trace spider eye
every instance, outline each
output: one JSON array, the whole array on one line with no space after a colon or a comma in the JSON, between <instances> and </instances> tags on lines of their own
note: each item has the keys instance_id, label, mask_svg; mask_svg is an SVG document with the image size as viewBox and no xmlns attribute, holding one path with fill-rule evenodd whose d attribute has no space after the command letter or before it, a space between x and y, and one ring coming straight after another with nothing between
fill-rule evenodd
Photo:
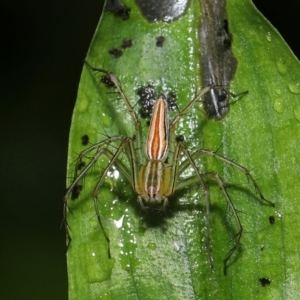
<instances>
[{"instance_id":1,"label":"spider eye","mask_svg":"<svg viewBox=\"0 0 300 300\"><path fill-rule=\"evenodd\" d=\"M149 187L148 185L147 192L150 198L156 198L156 195L158 191L157 187L153 185L150 185Z\"/></svg>"}]
</instances>

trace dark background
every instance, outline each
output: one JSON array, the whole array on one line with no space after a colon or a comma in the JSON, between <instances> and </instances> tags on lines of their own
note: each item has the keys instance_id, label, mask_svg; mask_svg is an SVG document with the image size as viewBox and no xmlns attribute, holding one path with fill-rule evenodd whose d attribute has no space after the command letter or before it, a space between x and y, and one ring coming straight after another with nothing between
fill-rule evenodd
<instances>
[{"instance_id":1,"label":"dark background","mask_svg":"<svg viewBox=\"0 0 300 300\"><path fill-rule=\"evenodd\" d=\"M72 111L74 106L82 64L101 13L102 1L90 0L54 0L32 1L11 0L0 2L1 63L0 140L0 200L0 299L36 300L34 299L53 300L67 299L67 277L65 255L65 239L64 230L59 230L62 217L62 198L65 183L68 136ZM256 0L256 5L284 37L296 55L300 58L300 44L299 40L300 28L299 16L300 2L293 0L278 1L270 0Z\"/></svg>"}]
</instances>

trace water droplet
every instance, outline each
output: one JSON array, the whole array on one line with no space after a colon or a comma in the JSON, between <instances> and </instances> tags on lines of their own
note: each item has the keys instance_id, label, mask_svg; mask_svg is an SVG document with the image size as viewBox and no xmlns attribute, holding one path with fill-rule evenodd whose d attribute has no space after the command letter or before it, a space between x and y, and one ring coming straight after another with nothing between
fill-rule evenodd
<instances>
[{"instance_id":1,"label":"water droplet","mask_svg":"<svg viewBox=\"0 0 300 300\"><path fill-rule=\"evenodd\" d=\"M283 58L278 56L276 59L276 66L278 71L281 75L285 75L287 73L287 69L286 62Z\"/></svg>"},{"instance_id":2,"label":"water droplet","mask_svg":"<svg viewBox=\"0 0 300 300\"><path fill-rule=\"evenodd\" d=\"M296 106L294 109L294 113L295 117L297 120L298 121L300 122L300 106Z\"/></svg>"},{"instance_id":3,"label":"water droplet","mask_svg":"<svg viewBox=\"0 0 300 300\"><path fill-rule=\"evenodd\" d=\"M283 98L279 97L275 99L273 105L274 109L279 113L283 113L285 109L285 106Z\"/></svg>"},{"instance_id":4,"label":"water droplet","mask_svg":"<svg viewBox=\"0 0 300 300\"><path fill-rule=\"evenodd\" d=\"M152 249L150 250L155 250L157 246L156 247L156 243L152 242L150 242L149 244L148 242L147 248Z\"/></svg>"},{"instance_id":5,"label":"water droplet","mask_svg":"<svg viewBox=\"0 0 300 300\"><path fill-rule=\"evenodd\" d=\"M295 94L300 94L300 83L298 82L296 83L292 83L288 84L288 87L291 92Z\"/></svg>"},{"instance_id":6,"label":"water droplet","mask_svg":"<svg viewBox=\"0 0 300 300\"><path fill-rule=\"evenodd\" d=\"M114 178L114 179L118 179L120 175L120 172L118 170L114 170L113 174Z\"/></svg>"},{"instance_id":7,"label":"water droplet","mask_svg":"<svg viewBox=\"0 0 300 300\"><path fill-rule=\"evenodd\" d=\"M272 40L271 34L272 33L268 32L266 37L269 42L273 41Z\"/></svg>"},{"instance_id":8,"label":"water droplet","mask_svg":"<svg viewBox=\"0 0 300 300\"><path fill-rule=\"evenodd\" d=\"M107 114L102 113L101 120L102 127L103 126L107 128L108 128L112 127L113 123L113 118L110 116L105 115Z\"/></svg>"},{"instance_id":9,"label":"water droplet","mask_svg":"<svg viewBox=\"0 0 300 300\"><path fill-rule=\"evenodd\" d=\"M124 215L118 220L114 220L114 223L117 228L121 228L123 225Z\"/></svg>"}]
</instances>

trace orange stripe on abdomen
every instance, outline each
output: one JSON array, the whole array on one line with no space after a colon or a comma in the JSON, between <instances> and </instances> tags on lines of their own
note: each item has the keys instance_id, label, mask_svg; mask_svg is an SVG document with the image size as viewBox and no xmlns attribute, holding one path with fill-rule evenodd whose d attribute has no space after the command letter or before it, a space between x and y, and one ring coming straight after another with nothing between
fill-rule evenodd
<instances>
[{"instance_id":1,"label":"orange stripe on abdomen","mask_svg":"<svg viewBox=\"0 0 300 300\"><path fill-rule=\"evenodd\" d=\"M160 160L165 160L168 148L168 110L166 101L164 96L160 95L154 106L151 120L149 130L146 146L147 155L149 159Z\"/></svg>"}]
</instances>

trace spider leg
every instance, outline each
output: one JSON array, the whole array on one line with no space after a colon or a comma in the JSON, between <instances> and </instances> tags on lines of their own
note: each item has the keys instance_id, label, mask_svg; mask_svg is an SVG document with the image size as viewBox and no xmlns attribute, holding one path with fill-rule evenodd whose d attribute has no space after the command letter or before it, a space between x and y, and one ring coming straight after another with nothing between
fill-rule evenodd
<instances>
[{"instance_id":1,"label":"spider leg","mask_svg":"<svg viewBox=\"0 0 300 300\"><path fill-rule=\"evenodd\" d=\"M112 143L112 142L126 140L126 137L122 136L114 136L95 144L81 152L78 157L75 168L74 177L72 184L68 187L66 193L64 197L64 201L67 201L74 188L77 184L86 174L95 163L96 163L103 152L103 147L106 146L106 147ZM95 149L96 149L96 155L95 153L90 161L78 175L79 167L82 162L82 158L84 158L85 157Z\"/></svg>"},{"instance_id":2,"label":"spider leg","mask_svg":"<svg viewBox=\"0 0 300 300\"><path fill-rule=\"evenodd\" d=\"M122 98L133 121L135 126L136 135L135 138L138 145L141 145L141 124L138 116L126 95L123 89L121 84L117 78L113 73L100 68L97 68L92 66L86 61L85 60L85 64L93 71L101 72L109 76L110 79L113 84L117 90L121 98ZM139 148L135 151L137 151L137 155L140 160L142 160L143 155L142 154L141 150L143 149Z\"/></svg>"},{"instance_id":3,"label":"spider leg","mask_svg":"<svg viewBox=\"0 0 300 300\"><path fill-rule=\"evenodd\" d=\"M206 224L207 232L210 233L210 224L209 220L210 210L210 198L209 191L203 178L203 176L200 172L193 159L192 156L186 146L179 140L175 149L175 153L174 160L172 168L172 175L173 181L171 194L178 190L182 189L186 187L200 182L204 194L206 213ZM182 180L178 180L179 177L188 166L191 166L194 171L197 174L191 177ZM207 236L207 242L209 254L209 258L212 269L213 267L213 261L211 252L210 241L209 236ZM179 157L182 151L187 159L179 165Z\"/></svg>"},{"instance_id":4,"label":"spider leg","mask_svg":"<svg viewBox=\"0 0 300 300\"><path fill-rule=\"evenodd\" d=\"M101 219L99 211L98 200L98 191L100 187L103 183L105 179L110 168L115 165L125 178L133 185L133 179L128 169L119 159L120 154L121 154L126 146L132 142L132 138L126 138L122 136L113 137L94 145L87 149L81 152L80 156L81 158L90 153L91 151L96 149L96 152L89 162L78 176L76 176L73 182L67 190L64 199L64 209L63 213L64 217L64 221L68 239L69 240L68 247L71 241L71 237L69 231L69 226L67 222L67 211L69 211L67 204L67 200L73 189L77 187L78 183L83 177L95 164L99 160L102 155L105 155L110 161L104 170L93 191L94 202L94 206L98 222L108 245L108 257L111 258L110 249L110 241L108 236L104 229ZM108 145L114 141L121 141L120 145L115 153L104 147Z\"/></svg>"},{"instance_id":5,"label":"spider leg","mask_svg":"<svg viewBox=\"0 0 300 300\"><path fill-rule=\"evenodd\" d=\"M224 197L225 197L226 201L230 208L232 212L237 225L237 233L234 239L236 240L234 245L229 251L227 255L224 260L224 266L223 271L225 276L226 275L227 269L227 263L228 261L239 246L243 231L243 228L235 207L227 192L225 185L218 173L214 172L208 175L212 176L215 179L218 185L221 190Z\"/></svg>"},{"instance_id":6,"label":"spider leg","mask_svg":"<svg viewBox=\"0 0 300 300\"><path fill-rule=\"evenodd\" d=\"M232 161L220 155L213 151L204 149L200 149L191 154L189 152L185 145L181 141L177 143L180 150L175 151L176 156L175 160L179 159L179 153L182 151L185 155L188 158L182 162L178 167L177 165L178 170L176 172L176 182L179 176L191 165L196 175L184 179L174 186L173 190L178 190L196 183L200 182L205 195L206 210L207 218L209 218L210 208L210 204L209 193L203 178L203 176L199 171L195 163L195 159L202 155L210 156L224 163L233 167L244 174L253 185L261 200L273 206L274 206L274 203L266 199L263 195L259 187L248 169L235 162ZM235 243L228 253L224 260L224 275L226 275L227 267L227 263L239 246L243 231L243 228L236 209L228 193L225 185L218 173L214 172L205 175L212 177L217 183L229 207L233 214L235 221L237 225L237 233L235 237ZM208 223L208 227L210 230L209 221Z\"/></svg>"},{"instance_id":7,"label":"spider leg","mask_svg":"<svg viewBox=\"0 0 300 300\"><path fill-rule=\"evenodd\" d=\"M266 199L263 195L258 185L251 174L249 170L241 165L233 161L232 161L225 157L220 155L213 151L204 149L200 149L196 151L192 154L193 159L196 156L204 154L205 155L213 157L218 160L223 162L228 165L230 165L245 175L252 184L254 186L255 190L258 194L259 195L261 200L265 202L274 207L275 205L274 203Z\"/></svg>"}]
</instances>

